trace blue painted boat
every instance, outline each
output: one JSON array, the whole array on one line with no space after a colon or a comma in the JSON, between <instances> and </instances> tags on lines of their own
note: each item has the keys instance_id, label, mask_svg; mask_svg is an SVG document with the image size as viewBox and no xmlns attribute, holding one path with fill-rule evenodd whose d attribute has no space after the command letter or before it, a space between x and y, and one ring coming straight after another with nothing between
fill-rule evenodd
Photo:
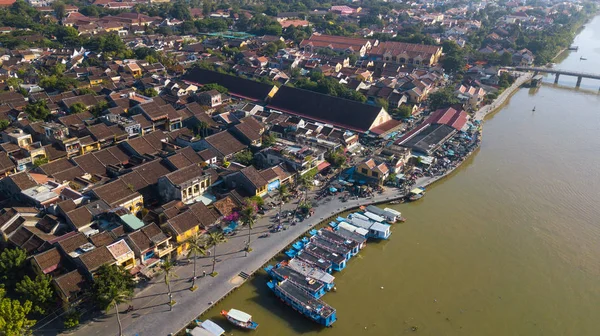
<instances>
[{"instance_id":1,"label":"blue painted boat","mask_svg":"<svg viewBox=\"0 0 600 336\"><path fill-rule=\"evenodd\" d=\"M337 320L336 315L336 310L324 302L311 296L309 293L298 287L287 279L280 282L271 281L267 283L268 286L282 302L283 302L310 319L322 325L329 327Z\"/></svg>"},{"instance_id":2,"label":"blue painted boat","mask_svg":"<svg viewBox=\"0 0 600 336\"><path fill-rule=\"evenodd\" d=\"M325 284L327 292L335 287L334 281L335 277L323 270L297 258L295 258L288 261L282 261L280 264L288 267L303 275L303 276L315 279Z\"/></svg>"},{"instance_id":3,"label":"blue painted boat","mask_svg":"<svg viewBox=\"0 0 600 336\"><path fill-rule=\"evenodd\" d=\"M340 271L345 268L346 264L346 259L345 255L338 254L315 244L311 243L311 244L307 245L300 255L308 254L320 259L326 260L330 262L333 270Z\"/></svg>"},{"instance_id":4,"label":"blue painted boat","mask_svg":"<svg viewBox=\"0 0 600 336\"><path fill-rule=\"evenodd\" d=\"M278 264L275 266L269 266L265 269L267 272L274 280L279 281L288 280L298 287L304 290L317 299L321 298L326 292L326 284L314 278L308 277L283 264Z\"/></svg>"},{"instance_id":5,"label":"blue painted boat","mask_svg":"<svg viewBox=\"0 0 600 336\"><path fill-rule=\"evenodd\" d=\"M285 252L285 254L290 258L295 258L298 253L299 252L293 249L291 249Z\"/></svg>"},{"instance_id":6,"label":"blue painted boat","mask_svg":"<svg viewBox=\"0 0 600 336\"><path fill-rule=\"evenodd\" d=\"M223 310L221 311L221 315L226 317L227 320L234 325L241 328L246 329L254 330L258 327L258 323L252 321L252 316L246 313L236 309L230 309L229 311Z\"/></svg>"},{"instance_id":7,"label":"blue painted boat","mask_svg":"<svg viewBox=\"0 0 600 336\"><path fill-rule=\"evenodd\" d=\"M328 273L332 273L332 262L323 258L316 256L312 254L306 253L303 250L302 252L297 253L296 258L308 263L315 267L316 267Z\"/></svg>"}]
</instances>

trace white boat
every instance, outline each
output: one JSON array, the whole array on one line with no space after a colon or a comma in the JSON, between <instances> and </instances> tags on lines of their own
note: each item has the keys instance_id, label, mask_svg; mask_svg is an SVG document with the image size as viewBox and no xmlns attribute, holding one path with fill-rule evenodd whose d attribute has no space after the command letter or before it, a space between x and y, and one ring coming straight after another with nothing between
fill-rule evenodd
<instances>
[{"instance_id":1,"label":"white boat","mask_svg":"<svg viewBox=\"0 0 600 336\"><path fill-rule=\"evenodd\" d=\"M228 321L236 326L241 328L255 330L258 326L258 324L252 320L252 316L246 313L236 309L230 309L229 311L223 310L221 311L221 315L225 316Z\"/></svg>"},{"instance_id":2,"label":"white boat","mask_svg":"<svg viewBox=\"0 0 600 336\"><path fill-rule=\"evenodd\" d=\"M195 336L221 336L225 334L225 330L217 324L210 320L201 321L199 320L195 320L197 327L190 331L190 335Z\"/></svg>"}]
</instances>

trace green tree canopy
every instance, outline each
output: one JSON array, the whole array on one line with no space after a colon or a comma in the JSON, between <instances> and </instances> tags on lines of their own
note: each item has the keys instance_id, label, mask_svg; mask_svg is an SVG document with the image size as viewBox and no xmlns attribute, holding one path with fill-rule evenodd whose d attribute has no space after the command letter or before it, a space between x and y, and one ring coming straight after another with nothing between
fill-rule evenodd
<instances>
[{"instance_id":1,"label":"green tree canopy","mask_svg":"<svg viewBox=\"0 0 600 336\"><path fill-rule=\"evenodd\" d=\"M333 167L338 168L342 166L346 163L347 159L343 152L338 150L338 151L333 152L333 151L328 154L326 158L326 159Z\"/></svg>"},{"instance_id":2,"label":"green tree canopy","mask_svg":"<svg viewBox=\"0 0 600 336\"><path fill-rule=\"evenodd\" d=\"M114 265L103 265L98 270L95 276L95 280L92 287L92 291L94 300L101 308L106 309L112 304L114 299L119 293L124 292L133 295L133 291L135 284L132 276L128 271L121 267Z\"/></svg>"},{"instance_id":3,"label":"green tree canopy","mask_svg":"<svg viewBox=\"0 0 600 336\"><path fill-rule=\"evenodd\" d=\"M35 280L32 280L29 276L25 275L22 281L17 283L15 291L20 294L22 298L32 302L33 304L33 310L41 314L44 314L46 309L51 302L54 295L54 291L51 285L51 276L40 274L36 276Z\"/></svg>"},{"instance_id":4,"label":"green tree canopy","mask_svg":"<svg viewBox=\"0 0 600 336\"><path fill-rule=\"evenodd\" d=\"M410 117L412 114L412 107L408 105L404 105L403 103L396 111L397 115L398 115L404 118Z\"/></svg>"},{"instance_id":5,"label":"green tree canopy","mask_svg":"<svg viewBox=\"0 0 600 336\"><path fill-rule=\"evenodd\" d=\"M245 150L235 154L234 157L235 161L245 166L250 166L252 163L253 159L253 155L251 151L249 150Z\"/></svg>"},{"instance_id":6,"label":"green tree canopy","mask_svg":"<svg viewBox=\"0 0 600 336\"><path fill-rule=\"evenodd\" d=\"M25 113L27 113L29 119L33 121L40 120L47 120L50 115L50 111L47 106L46 100L40 100L36 102L28 104L25 108Z\"/></svg>"},{"instance_id":7,"label":"green tree canopy","mask_svg":"<svg viewBox=\"0 0 600 336\"><path fill-rule=\"evenodd\" d=\"M9 127L10 125L10 121L9 121L5 119L0 119L0 130L3 130Z\"/></svg>"},{"instance_id":8,"label":"green tree canopy","mask_svg":"<svg viewBox=\"0 0 600 336\"><path fill-rule=\"evenodd\" d=\"M451 87L446 87L435 92L429 95L428 102L429 102L429 106L431 110L436 110L442 108L448 107L452 105L457 104L460 102L453 91Z\"/></svg>"},{"instance_id":9,"label":"green tree canopy","mask_svg":"<svg viewBox=\"0 0 600 336\"><path fill-rule=\"evenodd\" d=\"M215 90L221 93L222 94L226 94L228 93L228 89L223 86L216 83L210 83L205 85L200 88L200 91L206 91Z\"/></svg>"},{"instance_id":10,"label":"green tree canopy","mask_svg":"<svg viewBox=\"0 0 600 336\"><path fill-rule=\"evenodd\" d=\"M31 331L30 328L35 324L36 320L29 320L27 316L30 312L32 308L32 304L29 300L22 303L18 300L11 300L10 298L6 298L4 289L0 288L0 335L7 336L17 336L30 335Z\"/></svg>"},{"instance_id":11,"label":"green tree canopy","mask_svg":"<svg viewBox=\"0 0 600 336\"><path fill-rule=\"evenodd\" d=\"M69 113L71 114L75 114L83 112L87 110L87 109L86 105L80 102L76 102L76 103L70 106L69 109Z\"/></svg>"},{"instance_id":12,"label":"green tree canopy","mask_svg":"<svg viewBox=\"0 0 600 336\"><path fill-rule=\"evenodd\" d=\"M15 284L17 280L21 278L23 270L27 256L26 252L22 249L18 248L5 248L0 255L0 279L3 284L11 286Z\"/></svg>"}]
</instances>

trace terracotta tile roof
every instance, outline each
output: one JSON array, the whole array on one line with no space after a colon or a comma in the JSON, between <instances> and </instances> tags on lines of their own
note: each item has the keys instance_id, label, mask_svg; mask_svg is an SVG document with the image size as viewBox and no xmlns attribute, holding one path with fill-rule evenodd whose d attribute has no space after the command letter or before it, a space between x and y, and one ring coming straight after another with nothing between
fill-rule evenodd
<instances>
[{"instance_id":1,"label":"terracotta tile roof","mask_svg":"<svg viewBox=\"0 0 600 336\"><path fill-rule=\"evenodd\" d=\"M23 249L29 254L33 253L41 248L45 241L35 234L29 229L26 227L22 226L15 231L7 240L14 245Z\"/></svg>"},{"instance_id":2,"label":"terracotta tile roof","mask_svg":"<svg viewBox=\"0 0 600 336\"><path fill-rule=\"evenodd\" d=\"M90 236L89 238L95 246L99 247L104 246L111 244L115 241L114 237L107 231L106 231Z\"/></svg>"},{"instance_id":3,"label":"terracotta tile roof","mask_svg":"<svg viewBox=\"0 0 600 336\"><path fill-rule=\"evenodd\" d=\"M84 112L69 115L58 118L59 122L64 125L68 127L72 125L84 124L83 123L83 121L86 120L92 119L94 118L92 114L88 111L84 111Z\"/></svg>"},{"instance_id":4,"label":"terracotta tile roof","mask_svg":"<svg viewBox=\"0 0 600 336\"><path fill-rule=\"evenodd\" d=\"M181 153L177 153L168 157L166 160L177 169L181 169L190 166L192 163L185 155Z\"/></svg>"},{"instance_id":5,"label":"terracotta tile roof","mask_svg":"<svg viewBox=\"0 0 600 336\"><path fill-rule=\"evenodd\" d=\"M102 123L97 125L89 126L88 129L94 139L98 141L106 140L110 140L114 138L114 133L109 129L107 125L106 125Z\"/></svg>"},{"instance_id":6,"label":"terracotta tile roof","mask_svg":"<svg viewBox=\"0 0 600 336\"><path fill-rule=\"evenodd\" d=\"M239 205L230 197L228 196L224 198L213 203L213 205L222 216L227 216L231 214L234 210L235 209L239 207Z\"/></svg>"},{"instance_id":7,"label":"terracotta tile roof","mask_svg":"<svg viewBox=\"0 0 600 336\"><path fill-rule=\"evenodd\" d=\"M49 214L46 214L36 225L37 229L38 228L45 233L50 234L59 224L58 218L54 216Z\"/></svg>"},{"instance_id":8,"label":"terracotta tile roof","mask_svg":"<svg viewBox=\"0 0 600 336\"><path fill-rule=\"evenodd\" d=\"M143 253L148 250L152 247L152 243L150 239L141 230L137 230L137 231L131 233L127 235L128 238L130 242L132 249L138 253Z\"/></svg>"},{"instance_id":9,"label":"terracotta tile roof","mask_svg":"<svg viewBox=\"0 0 600 336\"><path fill-rule=\"evenodd\" d=\"M156 184L159 178L170 173L172 171L159 159L140 165L134 168L133 171L138 173L150 184Z\"/></svg>"},{"instance_id":10,"label":"terracotta tile roof","mask_svg":"<svg viewBox=\"0 0 600 336\"><path fill-rule=\"evenodd\" d=\"M105 264L113 264L116 260L106 246L100 247L92 250L79 256L79 258L83 264L86 269L90 272L94 272L96 270L101 266Z\"/></svg>"},{"instance_id":11,"label":"terracotta tile roof","mask_svg":"<svg viewBox=\"0 0 600 336\"><path fill-rule=\"evenodd\" d=\"M115 259L118 259L122 257L128 253L132 252L131 248L129 246L126 242L125 240L120 240L118 241L107 246L106 246L109 251Z\"/></svg>"},{"instance_id":12,"label":"terracotta tile roof","mask_svg":"<svg viewBox=\"0 0 600 336\"><path fill-rule=\"evenodd\" d=\"M52 176L56 173L62 172L68 169L75 167L75 164L65 158L64 159L60 159L40 166L38 169L40 169L43 173L47 175Z\"/></svg>"},{"instance_id":13,"label":"terracotta tile roof","mask_svg":"<svg viewBox=\"0 0 600 336\"><path fill-rule=\"evenodd\" d=\"M114 147L110 147L106 150L112 154L119 162L124 164L128 162L130 158L122 149L116 146L112 146ZM108 163L104 162L100 156L96 156L104 163Z\"/></svg>"},{"instance_id":14,"label":"terracotta tile roof","mask_svg":"<svg viewBox=\"0 0 600 336\"><path fill-rule=\"evenodd\" d=\"M197 153L201 158L203 161L207 161L212 160L212 159L217 157L213 150L209 149L205 149L198 152Z\"/></svg>"},{"instance_id":15,"label":"terracotta tile roof","mask_svg":"<svg viewBox=\"0 0 600 336\"><path fill-rule=\"evenodd\" d=\"M11 180L21 191L27 189L37 186L37 184L34 179L30 177L28 173L24 172L20 172L22 173L13 174L6 177L4 178Z\"/></svg>"},{"instance_id":16,"label":"terracotta tile roof","mask_svg":"<svg viewBox=\"0 0 600 336\"><path fill-rule=\"evenodd\" d=\"M53 161L62 158L66 158L67 156L67 152L57 147L57 146L53 144L49 144L49 145L44 146L47 156L50 161Z\"/></svg>"},{"instance_id":17,"label":"terracotta tile roof","mask_svg":"<svg viewBox=\"0 0 600 336\"><path fill-rule=\"evenodd\" d=\"M262 127L259 123L258 128L255 123L249 122L243 122L232 127L240 133L250 141L257 141L261 139L261 135L260 131ZM254 120L253 118L250 120Z\"/></svg>"},{"instance_id":18,"label":"terracotta tile roof","mask_svg":"<svg viewBox=\"0 0 600 336\"><path fill-rule=\"evenodd\" d=\"M52 248L49 250L33 256L33 260L42 271L45 275L57 269L62 260L62 257L60 253L57 248Z\"/></svg>"},{"instance_id":19,"label":"terracotta tile roof","mask_svg":"<svg viewBox=\"0 0 600 336\"><path fill-rule=\"evenodd\" d=\"M14 162L8 157L8 154L4 152L0 152L0 172L5 172L13 170L16 166Z\"/></svg>"},{"instance_id":20,"label":"terracotta tile roof","mask_svg":"<svg viewBox=\"0 0 600 336\"><path fill-rule=\"evenodd\" d=\"M54 279L53 280L59 289L66 298L70 298L82 292L88 285L85 277L80 270L77 269Z\"/></svg>"},{"instance_id":21,"label":"terracotta tile roof","mask_svg":"<svg viewBox=\"0 0 600 336\"><path fill-rule=\"evenodd\" d=\"M200 223L199 221L193 213L189 211L186 211L172 218L167 221L168 225L174 230L177 235L180 235L186 232L199 225Z\"/></svg>"},{"instance_id":22,"label":"terracotta tile roof","mask_svg":"<svg viewBox=\"0 0 600 336\"><path fill-rule=\"evenodd\" d=\"M93 153L89 153L84 155L73 158L74 162L87 173L92 174L102 175L106 175L106 169L104 165L99 161Z\"/></svg>"},{"instance_id":23,"label":"terracotta tile roof","mask_svg":"<svg viewBox=\"0 0 600 336\"><path fill-rule=\"evenodd\" d=\"M155 244L157 244L169 239L161 229L154 223L152 223L142 228L141 231Z\"/></svg>"},{"instance_id":24,"label":"terracotta tile roof","mask_svg":"<svg viewBox=\"0 0 600 336\"><path fill-rule=\"evenodd\" d=\"M276 166L271 168L278 176L281 182L282 181L286 179L291 175L280 166Z\"/></svg>"},{"instance_id":25,"label":"terracotta tile roof","mask_svg":"<svg viewBox=\"0 0 600 336\"><path fill-rule=\"evenodd\" d=\"M457 110L453 108L446 108L437 110L430 115L424 122L430 124L444 124L454 128L457 130L461 130L467 122L468 115L462 110Z\"/></svg>"},{"instance_id":26,"label":"terracotta tile roof","mask_svg":"<svg viewBox=\"0 0 600 336\"><path fill-rule=\"evenodd\" d=\"M204 140L212 147L222 156L228 156L243 150L247 147L233 137L230 133L225 131L206 137Z\"/></svg>"},{"instance_id":27,"label":"terracotta tile roof","mask_svg":"<svg viewBox=\"0 0 600 336\"><path fill-rule=\"evenodd\" d=\"M94 187L93 191L98 197L106 202L111 206L115 206L122 203L129 201L140 195L140 194L130 189L125 182L120 179L95 188Z\"/></svg>"},{"instance_id":28,"label":"terracotta tile roof","mask_svg":"<svg viewBox=\"0 0 600 336\"><path fill-rule=\"evenodd\" d=\"M268 182L264 179L258 171L252 166L249 166L239 171L257 188L260 188L266 186Z\"/></svg>"},{"instance_id":29,"label":"terracotta tile roof","mask_svg":"<svg viewBox=\"0 0 600 336\"><path fill-rule=\"evenodd\" d=\"M274 180L278 179L278 176L276 172L271 168L267 168L267 169L262 170L259 172L264 179L269 182Z\"/></svg>"},{"instance_id":30,"label":"terracotta tile roof","mask_svg":"<svg viewBox=\"0 0 600 336\"><path fill-rule=\"evenodd\" d=\"M73 252L81 246L89 242L85 235L81 233L77 233L77 234L73 236L63 240L59 241L58 244L66 254Z\"/></svg>"},{"instance_id":31,"label":"terracotta tile roof","mask_svg":"<svg viewBox=\"0 0 600 336\"><path fill-rule=\"evenodd\" d=\"M152 127L153 123L144 116L144 115L139 114L137 115L132 116L132 118L135 122L139 123L142 128L143 129L147 128Z\"/></svg>"},{"instance_id":32,"label":"terracotta tile roof","mask_svg":"<svg viewBox=\"0 0 600 336\"><path fill-rule=\"evenodd\" d=\"M90 136L79 137L80 144L83 146L86 146L91 145L97 143L97 141L95 140Z\"/></svg>"},{"instance_id":33,"label":"terracotta tile roof","mask_svg":"<svg viewBox=\"0 0 600 336\"><path fill-rule=\"evenodd\" d=\"M62 182L67 181L73 181L78 177L80 177L86 174L86 170L85 172L81 167L75 167L60 172L54 173L53 176L54 177L56 181Z\"/></svg>"},{"instance_id":34,"label":"terracotta tile roof","mask_svg":"<svg viewBox=\"0 0 600 336\"><path fill-rule=\"evenodd\" d=\"M185 147L180 149L176 150L176 153L184 155L190 162L195 163L202 163L204 160L190 147Z\"/></svg>"},{"instance_id":35,"label":"terracotta tile roof","mask_svg":"<svg viewBox=\"0 0 600 336\"><path fill-rule=\"evenodd\" d=\"M202 169L198 164L193 164L183 168L175 171L164 176L172 183L172 184L176 186L194 179L196 179L206 175Z\"/></svg>"},{"instance_id":36,"label":"terracotta tile roof","mask_svg":"<svg viewBox=\"0 0 600 336\"><path fill-rule=\"evenodd\" d=\"M201 202L197 202L190 206L188 211L191 211L199 221L204 227L208 227L214 224L218 219L218 215L212 212L205 204Z\"/></svg>"},{"instance_id":37,"label":"terracotta tile roof","mask_svg":"<svg viewBox=\"0 0 600 336\"><path fill-rule=\"evenodd\" d=\"M76 208L76 204L71 200L67 200L57 203L58 208L64 213L66 213Z\"/></svg>"},{"instance_id":38,"label":"terracotta tile roof","mask_svg":"<svg viewBox=\"0 0 600 336\"><path fill-rule=\"evenodd\" d=\"M68 221L78 229L91 224L93 220L92 215L89 210L85 207L81 207L67 213L66 216Z\"/></svg>"}]
</instances>

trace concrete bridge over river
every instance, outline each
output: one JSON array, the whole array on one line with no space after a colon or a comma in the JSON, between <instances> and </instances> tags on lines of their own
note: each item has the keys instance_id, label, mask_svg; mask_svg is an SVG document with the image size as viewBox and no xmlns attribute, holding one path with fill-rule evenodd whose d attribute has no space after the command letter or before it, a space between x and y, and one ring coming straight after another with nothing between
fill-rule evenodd
<instances>
[{"instance_id":1,"label":"concrete bridge over river","mask_svg":"<svg viewBox=\"0 0 600 336\"><path fill-rule=\"evenodd\" d=\"M576 87L580 87L582 79L585 78L600 80L600 74L580 72L560 69L541 67L526 67L519 66L515 67L508 67L505 69L512 70L532 72L536 75L540 73L551 74L555 75L555 79L554 83L558 83L560 75L570 76L577 77Z\"/></svg>"}]
</instances>

